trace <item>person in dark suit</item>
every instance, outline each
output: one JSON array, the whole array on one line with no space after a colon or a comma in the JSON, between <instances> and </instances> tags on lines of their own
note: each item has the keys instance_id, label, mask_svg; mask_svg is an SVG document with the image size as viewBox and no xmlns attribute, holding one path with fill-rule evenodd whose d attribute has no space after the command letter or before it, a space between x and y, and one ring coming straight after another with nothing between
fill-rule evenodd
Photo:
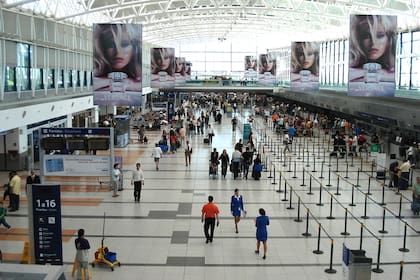
<instances>
[{"instance_id":1,"label":"person in dark suit","mask_svg":"<svg viewBox=\"0 0 420 280\"><path fill-rule=\"evenodd\" d=\"M30 177L29 175L26 179L26 188L25 186L26 194L27 194L28 187L32 185L33 184L39 184L41 183L40 176L37 175L33 169L31 171Z\"/></svg>"},{"instance_id":2,"label":"person in dark suit","mask_svg":"<svg viewBox=\"0 0 420 280\"><path fill-rule=\"evenodd\" d=\"M231 200L231 212L234 218L235 228L235 232L238 233L238 224L240 220L241 214L241 212L244 212L244 215L246 215L246 211L244 210L243 199L242 195L239 195L239 190L236 188L234 191L234 195L232 195Z\"/></svg>"},{"instance_id":3,"label":"person in dark suit","mask_svg":"<svg viewBox=\"0 0 420 280\"><path fill-rule=\"evenodd\" d=\"M398 161L396 160L394 160L390 165L389 167L390 177L389 188L398 187L399 183L398 170Z\"/></svg>"}]
</instances>

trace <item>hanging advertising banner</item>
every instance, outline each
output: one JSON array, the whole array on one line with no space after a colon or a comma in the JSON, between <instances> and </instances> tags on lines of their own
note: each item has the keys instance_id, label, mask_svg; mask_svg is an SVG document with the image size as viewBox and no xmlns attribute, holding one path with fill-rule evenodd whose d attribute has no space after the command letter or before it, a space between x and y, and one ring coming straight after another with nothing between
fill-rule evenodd
<instances>
[{"instance_id":1,"label":"hanging advertising banner","mask_svg":"<svg viewBox=\"0 0 420 280\"><path fill-rule=\"evenodd\" d=\"M247 80L248 79L252 80L257 78L257 73L258 75L257 68L258 64L257 63L257 57L255 56L245 56L244 69L244 76Z\"/></svg>"},{"instance_id":2,"label":"hanging advertising banner","mask_svg":"<svg viewBox=\"0 0 420 280\"><path fill-rule=\"evenodd\" d=\"M276 82L276 59L269 54L261 54L259 55L258 64L258 83L262 85L273 86Z\"/></svg>"},{"instance_id":3,"label":"hanging advertising banner","mask_svg":"<svg viewBox=\"0 0 420 280\"><path fill-rule=\"evenodd\" d=\"M395 64L397 31L397 16L381 15L350 15L349 66L348 96L394 96L395 90Z\"/></svg>"},{"instance_id":4,"label":"hanging advertising banner","mask_svg":"<svg viewBox=\"0 0 420 280\"><path fill-rule=\"evenodd\" d=\"M63 265L62 246L61 206L60 191L60 185L32 185L31 189L32 201L32 206L28 214L32 220L33 234L31 237L34 243L35 264L48 264Z\"/></svg>"},{"instance_id":5,"label":"hanging advertising banner","mask_svg":"<svg viewBox=\"0 0 420 280\"><path fill-rule=\"evenodd\" d=\"M142 98L142 28L140 24L93 24L93 73L94 105L140 106Z\"/></svg>"},{"instance_id":6,"label":"hanging advertising banner","mask_svg":"<svg viewBox=\"0 0 420 280\"><path fill-rule=\"evenodd\" d=\"M175 84L181 84L185 83L186 79L186 75L185 71L186 65L185 57L175 57Z\"/></svg>"},{"instance_id":7,"label":"hanging advertising banner","mask_svg":"<svg viewBox=\"0 0 420 280\"><path fill-rule=\"evenodd\" d=\"M151 48L151 88L173 88L175 85L175 48Z\"/></svg>"},{"instance_id":8,"label":"hanging advertising banner","mask_svg":"<svg viewBox=\"0 0 420 280\"><path fill-rule=\"evenodd\" d=\"M292 42L291 47L291 74L290 72L291 85L290 86L292 90L301 91L305 91L310 92L319 90L319 52L320 44L317 42Z\"/></svg>"}]
</instances>

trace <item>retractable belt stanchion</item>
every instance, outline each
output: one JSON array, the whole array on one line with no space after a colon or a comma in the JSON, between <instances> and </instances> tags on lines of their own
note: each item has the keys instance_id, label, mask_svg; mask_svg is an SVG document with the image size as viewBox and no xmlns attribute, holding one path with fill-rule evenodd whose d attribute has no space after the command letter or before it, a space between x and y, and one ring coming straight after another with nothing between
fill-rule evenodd
<instances>
[{"instance_id":1,"label":"retractable belt stanchion","mask_svg":"<svg viewBox=\"0 0 420 280\"><path fill-rule=\"evenodd\" d=\"M294 173L292 177L293 178L295 179L298 178L296 172L296 161L294 161Z\"/></svg>"},{"instance_id":2,"label":"retractable belt stanchion","mask_svg":"<svg viewBox=\"0 0 420 280\"><path fill-rule=\"evenodd\" d=\"M401 219L404 218L401 214L402 208L402 201L403 197L402 194L398 194L400 195L399 204L399 210L397 218Z\"/></svg>"},{"instance_id":3,"label":"retractable belt stanchion","mask_svg":"<svg viewBox=\"0 0 420 280\"><path fill-rule=\"evenodd\" d=\"M310 175L309 180L309 192L306 194L310 195L313 195L312 188L312 175Z\"/></svg>"},{"instance_id":4,"label":"retractable belt stanchion","mask_svg":"<svg viewBox=\"0 0 420 280\"><path fill-rule=\"evenodd\" d=\"M295 208L292 206L292 202L293 190L292 186L289 186L289 206L285 209L292 210Z\"/></svg>"},{"instance_id":5,"label":"retractable belt stanchion","mask_svg":"<svg viewBox=\"0 0 420 280\"><path fill-rule=\"evenodd\" d=\"M402 252L409 252L409 249L407 248L406 247L407 230L407 222L405 222L404 229L403 247L404 248L399 248L399 251Z\"/></svg>"},{"instance_id":6,"label":"retractable belt stanchion","mask_svg":"<svg viewBox=\"0 0 420 280\"><path fill-rule=\"evenodd\" d=\"M368 188L367 195L372 195L371 191L370 193L371 185L371 178L373 177L369 176L368 179Z\"/></svg>"},{"instance_id":7,"label":"retractable belt stanchion","mask_svg":"<svg viewBox=\"0 0 420 280\"><path fill-rule=\"evenodd\" d=\"M315 155L313 158L313 168L312 172L316 172L316 166Z\"/></svg>"},{"instance_id":8,"label":"retractable belt stanchion","mask_svg":"<svg viewBox=\"0 0 420 280\"><path fill-rule=\"evenodd\" d=\"M324 177L323 176L324 162L322 162L321 165L320 177L317 178L323 179Z\"/></svg>"},{"instance_id":9,"label":"retractable belt stanchion","mask_svg":"<svg viewBox=\"0 0 420 280\"><path fill-rule=\"evenodd\" d=\"M332 215L333 207L333 196L334 195L330 194L330 213L328 217L327 215L327 219L332 220L330 219L334 219L336 218Z\"/></svg>"},{"instance_id":10,"label":"retractable belt stanchion","mask_svg":"<svg viewBox=\"0 0 420 280\"><path fill-rule=\"evenodd\" d=\"M351 204L350 202L349 206L356 206L356 204L354 202L354 190L355 186L353 185L352 185L351 200Z\"/></svg>"},{"instance_id":11,"label":"retractable belt stanchion","mask_svg":"<svg viewBox=\"0 0 420 280\"><path fill-rule=\"evenodd\" d=\"M404 262L402 261L400 261L400 269L399 276L399 280L403 280L403 272Z\"/></svg>"},{"instance_id":12,"label":"retractable belt stanchion","mask_svg":"<svg viewBox=\"0 0 420 280\"><path fill-rule=\"evenodd\" d=\"M281 190L281 186L282 174L280 170L279 175L278 190L275 192L282 193L283 191Z\"/></svg>"},{"instance_id":13,"label":"retractable belt stanchion","mask_svg":"<svg viewBox=\"0 0 420 280\"><path fill-rule=\"evenodd\" d=\"M386 205L385 200L385 185L382 185L382 192L381 199L381 203L379 203L379 205L384 206Z\"/></svg>"},{"instance_id":14,"label":"retractable belt stanchion","mask_svg":"<svg viewBox=\"0 0 420 280\"><path fill-rule=\"evenodd\" d=\"M344 178L348 179L349 178L348 173L348 169L349 165L347 161L346 163L346 173L344 177Z\"/></svg>"},{"instance_id":15,"label":"retractable belt stanchion","mask_svg":"<svg viewBox=\"0 0 420 280\"><path fill-rule=\"evenodd\" d=\"M359 225L361 226L360 233L360 238L359 243L360 241L359 250L361 250L363 249L363 238L364 224L362 223Z\"/></svg>"},{"instance_id":16,"label":"retractable belt stanchion","mask_svg":"<svg viewBox=\"0 0 420 280\"><path fill-rule=\"evenodd\" d=\"M288 173L292 172L291 167L291 156L289 156L289 166L287 167L289 167L287 172L290 172Z\"/></svg>"},{"instance_id":17,"label":"retractable belt stanchion","mask_svg":"<svg viewBox=\"0 0 420 280\"><path fill-rule=\"evenodd\" d=\"M356 187L360 187L359 183L360 175L360 169L358 169L357 174Z\"/></svg>"},{"instance_id":18,"label":"retractable belt stanchion","mask_svg":"<svg viewBox=\"0 0 420 280\"><path fill-rule=\"evenodd\" d=\"M339 157L338 153L340 152L337 152L336 165L336 172L339 172Z\"/></svg>"},{"instance_id":19,"label":"retractable belt stanchion","mask_svg":"<svg viewBox=\"0 0 420 280\"><path fill-rule=\"evenodd\" d=\"M386 213L386 209L384 206L383 210L382 225L382 229L378 231L379 233L386 234L389 232L385 230L385 223Z\"/></svg>"},{"instance_id":20,"label":"retractable belt stanchion","mask_svg":"<svg viewBox=\"0 0 420 280\"><path fill-rule=\"evenodd\" d=\"M305 181L305 170L303 167L302 174L302 184L299 186L306 186Z\"/></svg>"},{"instance_id":21,"label":"retractable belt stanchion","mask_svg":"<svg viewBox=\"0 0 420 280\"><path fill-rule=\"evenodd\" d=\"M364 215L360 217L363 219L369 219L369 217L367 215L367 204L368 196L369 195L365 194L364 209Z\"/></svg>"},{"instance_id":22,"label":"retractable belt stanchion","mask_svg":"<svg viewBox=\"0 0 420 280\"><path fill-rule=\"evenodd\" d=\"M334 245L334 241L335 240L331 239L330 256L329 268L324 270L327 273L332 274L336 273L336 270L332 268L333 262L333 255Z\"/></svg>"},{"instance_id":23,"label":"retractable belt stanchion","mask_svg":"<svg viewBox=\"0 0 420 280\"><path fill-rule=\"evenodd\" d=\"M310 237L311 235L311 233L309 233L309 210L310 209L306 208L307 211L306 216L306 223L305 232L301 234L303 235L301 236Z\"/></svg>"},{"instance_id":24,"label":"retractable belt stanchion","mask_svg":"<svg viewBox=\"0 0 420 280\"><path fill-rule=\"evenodd\" d=\"M302 222L302 219L300 217L300 209L301 199L302 198L298 197L297 213L297 218L293 220L296 222Z\"/></svg>"},{"instance_id":25,"label":"retractable belt stanchion","mask_svg":"<svg viewBox=\"0 0 420 280\"><path fill-rule=\"evenodd\" d=\"M309 160L309 150L307 150L307 162L306 167L310 167Z\"/></svg>"},{"instance_id":26,"label":"retractable belt stanchion","mask_svg":"<svg viewBox=\"0 0 420 280\"><path fill-rule=\"evenodd\" d=\"M377 259L377 263L376 268L372 269L373 272L377 273L381 273L385 272L379 267L380 265L381 248L381 239L379 239L378 242L378 248Z\"/></svg>"},{"instance_id":27,"label":"retractable belt stanchion","mask_svg":"<svg viewBox=\"0 0 420 280\"><path fill-rule=\"evenodd\" d=\"M285 178L284 183L284 199L283 197L282 201L288 201L287 196L287 182Z\"/></svg>"},{"instance_id":28,"label":"retractable belt stanchion","mask_svg":"<svg viewBox=\"0 0 420 280\"><path fill-rule=\"evenodd\" d=\"M347 230L348 214L348 210L349 209L345 208L345 212L344 225L344 231L339 234L346 236L350 235L349 231L348 233Z\"/></svg>"},{"instance_id":29,"label":"retractable belt stanchion","mask_svg":"<svg viewBox=\"0 0 420 280\"><path fill-rule=\"evenodd\" d=\"M323 206L324 204L322 202L322 185L320 182L319 186L320 184L319 189L319 202L315 205L319 206Z\"/></svg>"},{"instance_id":30,"label":"retractable belt stanchion","mask_svg":"<svg viewBox=\"0 0 420 280\"><path fill-rule=\"evenodd\" d=\"M273 175L273 182L270 184L275 185L276 183L276 167L274 163L274 167L272 168L274 168Z\"/></svg>"},{"instance_id":31,"label":"retractable belt stanchion","mask_svg":"<svg viewBox=\"0 0 420 280\"><path fill-rule=\"evenodd\" d=\"M340 178L338 174L337 176L337 185L336 192L333 194L337 195L341 195L340 190L339 192Z\"/></svg>"},{"instance_id":32,"label":"retractable belt stanchion","mask_svg":"<svg viewBox=\"0 0 420 280\"><path fill-rule=\"evenodd\" d=\"M272 171L273 163L270 158L270 164L269 175L270 176L266 177L270 179L274 177L272 177Z\"/></svg>"},{"instance_id":33,"label":"retractable belt stanchion","mask_svg":"<svg viewBox=\"0 0 420 280\"><path fill-rule=\"evenodd\" d=\"M312 252L315 254L323 254L323 251L320 250L320 246L321 232L321 225L322 224L318 223L318 229L317 244L317 249Z\"/></svg>"},{"instance_id":34,"label":"retractable belt stanchion","mask_svg":"<svg viewBox=\"0 0 420 280\"><path fill-rule=\"evenodd\" d=\"M325 186L329 187L332 186L331 183L331 168L329 168L328 175L328 184Z\"/></svg>"}]
</instances>

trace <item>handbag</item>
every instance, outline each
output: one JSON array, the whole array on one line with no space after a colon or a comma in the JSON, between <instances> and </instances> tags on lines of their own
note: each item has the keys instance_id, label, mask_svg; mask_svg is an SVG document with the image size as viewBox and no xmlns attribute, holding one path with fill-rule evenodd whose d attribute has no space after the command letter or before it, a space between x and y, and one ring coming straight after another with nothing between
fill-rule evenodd
<instances>
[{"instance_id":1,"label":"handbag","mask_svg":"<svg viewBox=\"0 0 420 280\"><path fill-rule=\"evenodd\" d=\"M261 172L263 169L263 165L261 164L255 164L254 167L254 171L259 172Z\"/></svg>"}]
</instances>

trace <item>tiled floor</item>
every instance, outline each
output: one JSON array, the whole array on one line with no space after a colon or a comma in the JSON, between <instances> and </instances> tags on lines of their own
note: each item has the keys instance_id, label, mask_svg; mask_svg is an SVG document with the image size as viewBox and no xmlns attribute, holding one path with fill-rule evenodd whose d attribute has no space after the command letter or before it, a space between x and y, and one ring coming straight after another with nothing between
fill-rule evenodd
<instances>
[{"instance_id":1,"label":"tiled floor","mask_svg":"<svg viewBox=\"0 0 420 280\"><path fill-rule=\"evenodd\" d=\"M384 194L386 212L384 228L389 233L383 234L378 232L383 226L382 191L381 183L371 179L370 195L366 196L371 166L364 155L363 170L359 175L359 187L354 187L361 164L360 158L348 161L332 158L329 169L329 150L324 139L296 139L294 147L300 154L288 153L285 161L282 153L277 152L283 147L281 137L274 135L258 118L254 123L253 128L260 151L271 172L264 172L261 180L233 180L230 173L226 178L208 178L208 162L211 148L216 147L220 153L225 147L231 155L233 146L242 135L239 130L232 134L230 118L225 115L222 125L214 124L216 136L212 146L203 143L203 135L192 135L191 140L193 146L192 165L186 168L182 152L165 155L161 162L159 171L155 171L154 163L151 154L153 140L149 145L131 144L126 148L116 150L123 156L125 173L124 189L117 198L112 198L111 193L98 188L97 183L70 182L54 178L49 181L59 181L65 186L62 193L62 223L69 240L63 242L64 259L66 266L66 275L70 277L75 252L74 245L75 232L79 228L84 228L91 246L92 257L102 238L103 213L106 212L105 235L104 244L117 253L122 265L111 272L109 268L96 266L92 270L94 279L263 279L344 279L342 264L342 250L343 242L352 249L357 249L361 246L373 260L373 268L377 266L379 242L380 246L380 268L384 270L382 274L372 273L372 279L400 279L400 260L405 262L402 279L420 279L420 235L415 231L420 230L420 219L412 215L408 203L404 198L401 209L402 220L393 217L398 214L400 197L386 187ZM21 209L7 217L14 229L10 232L0 228L0 246L6 261L18 259L22 250L27 227L27 209L24 196ZM221 211L221 224L215 231L214 243L205 244L200 218L201 208L209 195L213 195ZM260 207L265 209L270 219L267 260L253 253L256 245L254 220ZM230 214L230 198L237 187L243 196L248 216L239 223L239 234L235 234L233 219ZM133 190L129 178L135 162L141 162L146 177L140 203L134 203ZM330 267L331 247L333 244L332 267L338 272L330 275L323 271ZM397 250L403 247L405 221L407 225L406 254ZM410 191L403 191L404 197L411 198ZM352 201L352 189L355 206L348 206ZM345 208L348 217L345 229ZM311 237L304 237L302 233L310 233ZM317 235L320 227L319 248ZM341 235L344 231L349 232L349 236ZM313 254L318 249L324 254ZM286 187L287 193L278 193ZM298 216L303 221L295 222ZM158 135L150 135L155 140ZM337 177L340 181L337 189Z\"/></svg>"}]
</instances>

